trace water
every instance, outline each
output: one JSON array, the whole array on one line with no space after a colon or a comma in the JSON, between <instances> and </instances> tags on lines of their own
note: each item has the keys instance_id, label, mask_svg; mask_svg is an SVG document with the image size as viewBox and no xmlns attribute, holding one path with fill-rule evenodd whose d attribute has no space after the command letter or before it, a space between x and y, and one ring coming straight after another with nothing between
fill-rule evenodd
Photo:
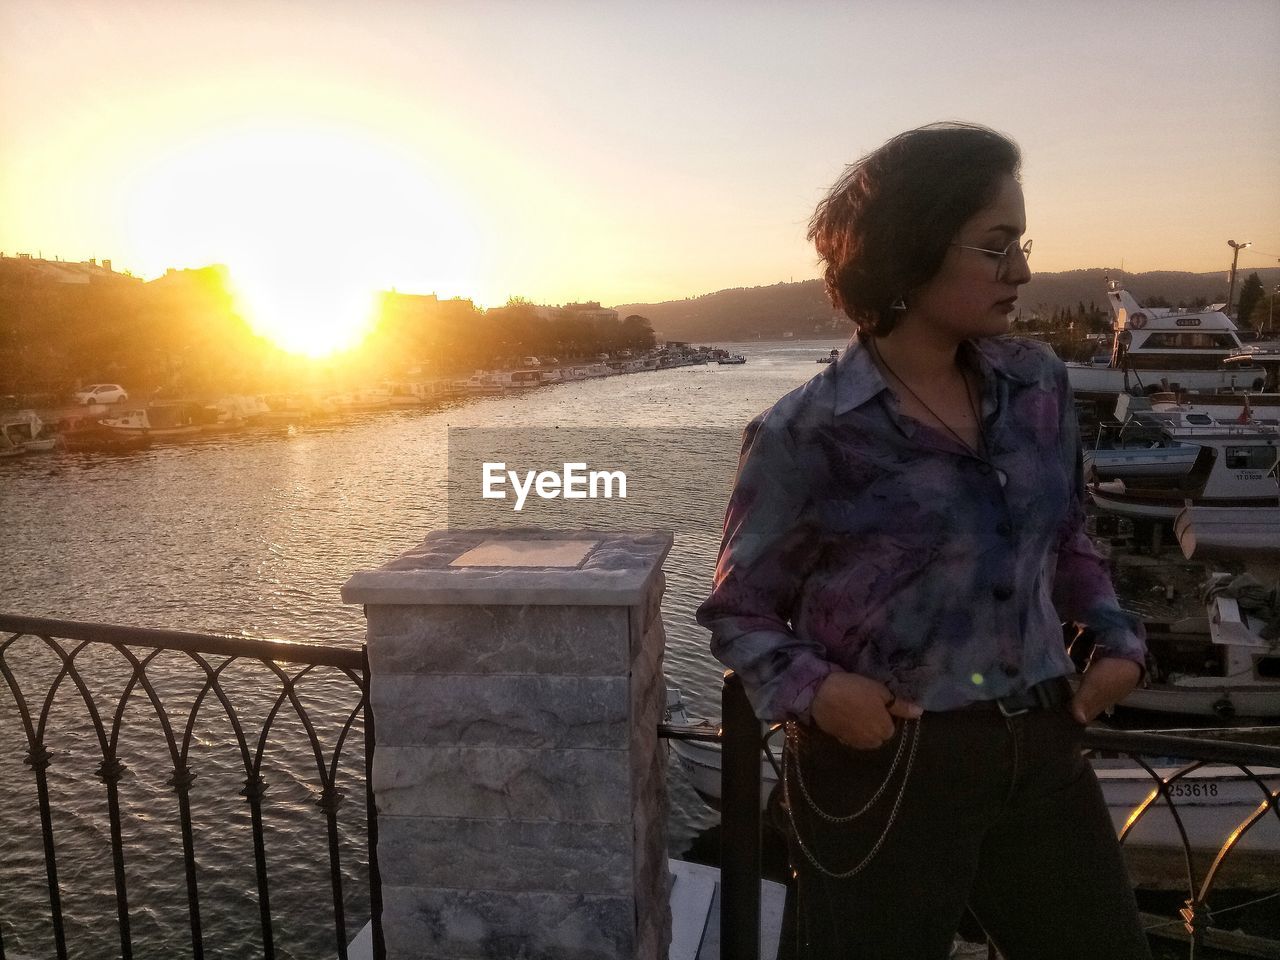
<instances>
[{"instance_id":1,"label":"water","mask_svg":"<svg viewBox=\"0 0 1280 960\"><path fill-rule=\"evenodd\" d=\"M814 360L842 341L725 344L750 358L747 365L692 367L558 385L526 395L467 401L430 412L388 412L340 425L202 439L118 456L65 454L0 461L0 513L5 527L0 562L0 610L39 616L356 646L365 635L361 610L340 603L338 589L353 571L382 564L447 524L449 428L501 428L516 436L538 429L590 429L608 446L612 434L626 450L627 465L642 473L681 472L681 495L644 501L649 527L675 530L663 609L667 638L666 670L695 714L718 716L720 666L706 652L707 635L692 619L709 586L739 433L750 417L820 370ZM188 951L179 841L164 744L151 735L121 786L128 810L125 831L139 956L168 956ZM271 779L268 857L281 956L331 955L326 838L305 773L298 779ZM114 898L101 787L90 766L58 761L51 771L68 919L75 956L114 956ZM52 951L39 915L47 914L32 778L21 757L25 736L6 693L0 703L0 909L5 950L43 955ZM228 820L247 821L248 809L232 788L228 802L199 806L195 813L209 956L242 956L253 951L257 907L247 828L221 829ZM672 766L672 852L715 820ZM358 912L364 873L357 802L343 810L342 845L350 909ZM244 781L238 747L220 733L194 747L206 783L220 775ZM342 689L331 674L310 683L313 716L330 731L342 722ZM308 749L299 723L285 719L270 741L281 757L305 763ZM128 678L120 664L102 663L94 679L118 692ZM705 463L689 456L690 438L706 445ZM67 746L91 757L94 742ZM139 716L139 726L152 735L155 721ZM360 789L358 764L344 773ZM652 438L666 434L681 454ZM246 692L245 711L262 709Z\"/></svg>"}]
</instances>

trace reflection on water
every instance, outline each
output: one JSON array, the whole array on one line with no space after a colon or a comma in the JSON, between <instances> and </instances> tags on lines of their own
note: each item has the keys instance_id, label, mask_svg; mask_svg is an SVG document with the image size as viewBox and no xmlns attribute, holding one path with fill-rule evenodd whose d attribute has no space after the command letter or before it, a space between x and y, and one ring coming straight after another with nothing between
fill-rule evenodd
<instances>
[{"instance_id":1,"label":"reflection on water","mask_svg":"<svg viewBox=\"0 0 1280 960\"><path fill-rule=\"evenodd\" d=\"M553 386L528 395L467 402L428 413L384 413L346 424L211 438L120 455L55 455L0 461L0 509L5 535L0 553L0 610L37 616L356 645L365 634L361 610L340 603L338 589L354 570L382 564L448 523L449 428L592 429L621 439L599 457L634 460L638 473L678 479L679 495L653 500L648 526L675 530L677 540L666 566L667 671L694 713L717 716L720 672L692 615L709 586L739 433L749 418L822 368L812 361L838 343L726 345L750 358L747 365L691 367ZM137 956L187 953L185 898L168 760L153 721L137 710L137 726L125 725L131 775L122 785L135 933L144 945ZM278 813L267 836L275 921L284 957L332 955L329 941L327 847L304 751L285 723L271 748L296 774L270 780ZM247 806L234 789L213 789L216 777L243 778L222 729L203 730L195 765L205 779L193 792L207 944L223 939L220 956L248 956L259 950ZM109 855L103 855L107 826L91 731L69 726L59 733L70 755L51 766L66 911L83 938L71 951L78 956L115 956L114 892ZM47 929L32 920L29 944L10 932L14 917L47 914L33 779L22 759L26 737L8 695L0 697L0 913L6 950L50 953ZM673 851L714 819L678 775L671 776ZM343 837L348 899L358 900L363 869L354 826ZM357 806L363 760L356 749L348 775L349 807ZM593 520L637 526L636 517L618 513ZM321 698L316 705L322 723L335 720Z\"/></svg>"}]
</instances>

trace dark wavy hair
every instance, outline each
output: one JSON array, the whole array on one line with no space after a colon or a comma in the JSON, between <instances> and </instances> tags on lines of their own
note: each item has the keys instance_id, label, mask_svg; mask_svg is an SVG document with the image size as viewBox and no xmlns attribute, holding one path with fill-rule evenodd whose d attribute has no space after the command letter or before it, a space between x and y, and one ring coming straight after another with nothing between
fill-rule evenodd
<instances>
[{"instance_id":1,"label":"dark wavy hair","mask_svg":"<svg viewBox=\"0 0 1280 960\"><path fill-rule=\"evenodd\" d=\"M1004 175L1018 177L1021 159L1017 144L993 130L978 125L951 122L931 124L899 134L848 168L815 209L807 236L815 245L823 267L825 287L833 305L850 317L863 333L880 336L890 332L902 312L892 305L909 299L910 293L931 279L940 268L950 243L967 221L996 198Z\"/></svg>"}]
</instances>

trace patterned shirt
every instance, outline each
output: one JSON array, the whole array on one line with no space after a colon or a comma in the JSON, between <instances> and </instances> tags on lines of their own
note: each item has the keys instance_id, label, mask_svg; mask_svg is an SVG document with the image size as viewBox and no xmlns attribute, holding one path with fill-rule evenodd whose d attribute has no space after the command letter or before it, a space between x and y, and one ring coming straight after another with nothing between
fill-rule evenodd
<instances>
[{"instance_id":1,"label":"patterned shirt","mask_svg":"<svg viewBox=\"0 0 1280 960\"><path fill-rule=\"evenodd\" d=\"M737 478L729 504L713 592L697 611L698 622L712 630L712 653L741 675L759 717L776 721L792 715L807 720L814 693L831 670L842 669L880 680L895 694L931 710L945 710L1022 691L1041 681L1075 672L1064 646L1061 622L1069 619L1096 631L1095 655L1145 662L1142 623L1120 609L1107 570L1084 532L1084 496L1077 422L1064 366L1043 343L1007 337L968 341L961 356L981 374L984 459L942 429L903 415L866 347L856 337L838 361L754 419L745 431Z\"/></svg>"}]
</instances>

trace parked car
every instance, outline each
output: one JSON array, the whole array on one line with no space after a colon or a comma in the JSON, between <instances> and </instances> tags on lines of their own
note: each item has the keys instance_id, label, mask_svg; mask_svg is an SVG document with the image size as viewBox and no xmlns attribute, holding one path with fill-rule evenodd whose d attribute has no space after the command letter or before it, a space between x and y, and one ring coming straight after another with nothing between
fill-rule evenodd
<instances>
[{"instance_id":1,"label":"parked car","mask_svg":"<svg viewBox=\"0 0 1280 960\"><path fill-rule=\"evenodd\" d=\"M82 405L101 404L111 404L128 401L128 395L123 388L115 384L93 384L75 393L75 400Z\"/></svg>"}]
</instances>

